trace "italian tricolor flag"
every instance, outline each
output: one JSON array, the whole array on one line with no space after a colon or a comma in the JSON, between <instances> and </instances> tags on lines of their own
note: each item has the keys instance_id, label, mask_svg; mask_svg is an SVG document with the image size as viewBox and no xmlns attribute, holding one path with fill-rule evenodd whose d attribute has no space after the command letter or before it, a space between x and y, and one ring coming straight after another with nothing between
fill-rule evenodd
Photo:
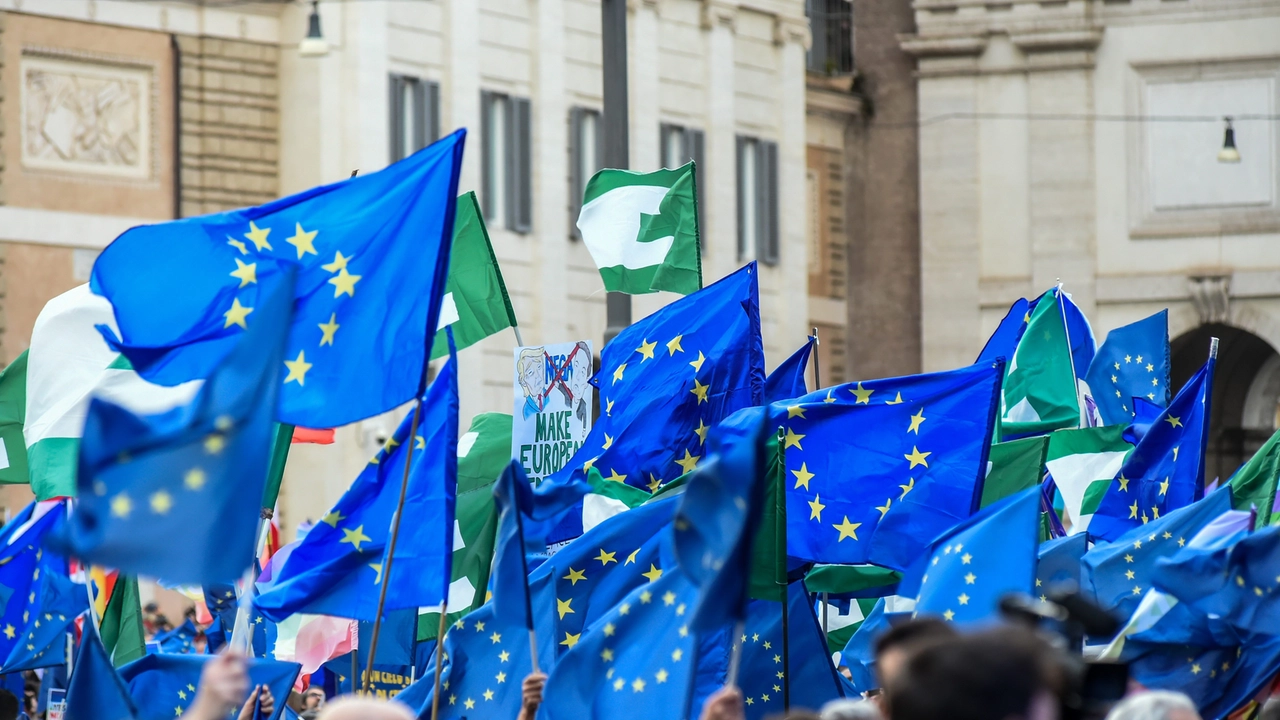
<instances>
[{"instance_id":1,"label":"italian tricolor flag","mask_svg":"<svg viewBox=\"0 0 1280 720\"><path fill-rule=\"evenodd\" d=\"M677 169L643 173L612 169L601 170L591 178L584 191L583 205L577 223L584 242L600 271L606 290L631 294L645 294L664 290L687 295L702 288L702 279L694 162Z\"/></svg>"},{"instance_id":2,"label":"italian tricolor flag","mask_svg":"<svg viewBox=\"0 0 1280 720\"><path fill-rule=\"evenodd\" d=\"M11 363L0 376L0 483L29 483L38 500L74 495L79 445L89 400L96 394L140 413L159 413L189 401L201 383L197 380L170 388L143 381L124 357L108 346L95 326L105 325L116 331L113 309L106 299L92 294L85 284L50 300L39 315L33 328L30 348Z\"/></svg>"}]
</instances>

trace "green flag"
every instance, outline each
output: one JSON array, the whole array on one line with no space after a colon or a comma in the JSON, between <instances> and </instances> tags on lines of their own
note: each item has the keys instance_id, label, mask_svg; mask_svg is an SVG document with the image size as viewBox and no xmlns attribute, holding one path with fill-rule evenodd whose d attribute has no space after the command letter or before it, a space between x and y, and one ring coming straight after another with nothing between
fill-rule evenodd
<instances>
[{"instance_id":1,"label":"green flag","mask_svg":"<svg viewBox=\"0 0 1280 720\"><path fill-rule=\"evenodd\" d=\"M788 577L786 547L785 456L776 433L767 439L765 452L766 464L765 488L760 520L753 546L752 568L748 591L751 598L783 602L786 597Z\"/></svg>"},{"instance_id":2,"label":"green flag","mask_svg":"<svg viewBox=\"0 0 1280 720\"><path fill-rule=\"evenodd\" d=\"M143 656L145 652L144 631L138 582L135 577L120 575L117 579L101 619L100 634L103 644L115 666L120 667Z\"/></svg>"},{"instance_id":3,"label":"green flag","mask_svg":"<svg viewBox=\"0 0 1280 720\"><path fill-rule=\"evenodd\" d=\"M842 652L847 645L850 639L863 623L866 617L873 609L879 598L854 598L848 601L847 609L840 607L844 605L818 603L817 615L819 627L823 627L825 622L827 645L829 653Z\"/></svg>"},{"instance_id":4,"label":"green flag","mask_svg":"<svg viewBox=\"0 0 1280 720\"><path fill-rule=\"evenodd\" d=\"M702 283L695 165L691 162L678 169L643 173L612 169L602 170L591 178L584 191L583 205L577 223L584 242L600 271L606 291L634 294L668 291L686 295L701 289Z\"/></svg>"},{"instance_id":5,"label":"green flag","mask_svg":"<svg viewBox=\"0 0 1280 720\"><path fill-rule=\"evenodd\" d=\"M1049 446L1045 464L1063 498L1064 522L1069 520L1075 530L1086 528L1113 479L1117 480L1124 489L1129 480L1116 477L1124 461L1134 447L1123 438L1125 425L1098 427L1055 431L1049 435Z\"/></svg>"},{"instance_id":6,"label":"green flag","mask_svg":"<svg viewBox=\"0 0 1280 720\"><path fill-rule=\"evenodd\" d=\"M1032 437L1013 441L992 444L989 455L987 475L984 482L980 506L984 508L1007 497L1040 484L1043 478L1044 463L1049 442L1049 437Z\"/></svg>"},{"instance_id":7,"label":"green flag","mask_svg":"<svg viewBox=\"0 0 1280 720\"><path fill-rule=\"evenodd\" d=\"M449 354L443 327L452 327L457 350L466 348L506 328L517 326L515 314L483 220L475 193L470 191L458 197L448 278L440 312L439 330L434 339L431 356L433 360Z\"/></svg>"},{"instance_id":8,"label":"green flag","mask_svg":"<svg viewBox=\"0 0 1280 720\"><path fill-rule=\"evenodd\" d=\"M1280 432L1277 432L1264 444L1246 464L1242 466L1228 482L1231 489L1234 509L1247 510L1252 506L1257 508L1257 526L1262 527L1280 522L1280 513L1275 513L1275 503L1277 491L1277 483L1280 478Z\"/></svg>"},{"instance_id":9,"label":"green flag","mask_svg":"<svg viewBox=\"0 0 1280 720\"><path fill-rule=\"evenodd\" d=\"M269 468L262 504L263 508L273 509L277 501L289 451L291 447L294 429L294 425L282 423L275 423L273 435Z\"/></svg>"},{"instance_id":10,"label":"green flag","mask_svg":"<svg viewBox=\"0 0 1280 720\"><path fill-rule=\"evenodd\" d=\"M27 358L29 354L25 351L0 373L0 484L29 484L26 448L23 432L26 408Z\"/></svg>"},{"instance_id":11,"label":"green flag","mask_svg":"<svg viewBox=\"0 0 1280 720\"><path fill-rule=\"evenodd\" d=\"M1002 390L1001 434L1003 438L1013 438L1034 434L1042 434L1057 429L1079 427L1081 414L1074 368L1062 310L1056 290L1050 290L1041 296L1029 318L1028 325L1007 367Z\"/></svg>"},{"instance_id":12,"label":"green flag","mask_svg":"<svg viewBox=\"0 0 1280 720\"><path fill-rule=\"evenodd\" d=\"M452 578L449 595L447 623L454 622L485 603L498 519L493 499L493 487L510 461L511 449L512 415L503 413L484 413L474 417L468 430L458 441L457 482L454 547L452 562ZM438 607L435 612L419 611L417 634L419 641L436 639L439 627Z\"/></svg>"}]
</instances>

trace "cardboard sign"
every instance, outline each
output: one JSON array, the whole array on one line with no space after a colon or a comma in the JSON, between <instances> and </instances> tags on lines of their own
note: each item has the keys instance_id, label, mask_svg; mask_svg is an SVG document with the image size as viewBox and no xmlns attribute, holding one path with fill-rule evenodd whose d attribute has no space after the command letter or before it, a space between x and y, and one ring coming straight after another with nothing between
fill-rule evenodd
<instances>
[{"instance_id":1,"label":"cardboard sign","mask_svg":"<svg viewBox=\"0 0 1280 720\"><path fill-rule=\"evenodd\" d=\"M581 445L591 428L594 389L590 382L593 362L591 344L587 341L540 346L518 347L514 350L514 401L512 447L513 458L519 460L534 483L563 468Z\"/></svg>"}]
</instances>

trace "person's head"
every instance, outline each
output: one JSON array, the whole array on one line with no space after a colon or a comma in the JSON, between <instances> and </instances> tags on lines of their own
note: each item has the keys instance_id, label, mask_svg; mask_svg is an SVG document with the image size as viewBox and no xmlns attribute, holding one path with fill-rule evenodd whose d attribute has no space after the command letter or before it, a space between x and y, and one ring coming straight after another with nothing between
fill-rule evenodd
<instances>
[{"instance_id":1,"label":"person's head","mask_svg":"<svg viewBox=\"0 0 1280 720\"><path fill-rule=\"evenodd\" d=\"M956 637L957 633L951 625L940 619L931 617L914 619L891 627L876 640L874 650L876 671L881 688L887 687L900 670L909 655L916 649L931 643Z\"/></svg>"},{"instance_id":2,"label":"person's head","mask_svg":"<svg viewBox=\"0 0 1280 720\"><path fill-rule=\"evenodd\" d=\"M840 699L827 702L820 711L820 720L883 720L878 704L867 700Z\"/></svg>"},{"instance_id":3,"label":"person's head","mask_svg":"<svg viewBox=\"0 0 1280 720\"><path fill-rule=\"evenodd\" d=\"M413 712L405 705L395 702L380 701L369 698L359 698L352 696L346 696L327 704L318 716L319 720L415 720Z\"/></svg>"},{"instance_id":4,"label":"person's head","mask_svg":"<svg viewBox=\"0 0 1280 720\"><path fill-rule=\"evenodd\" d=\"M909 653L885 694L885 710L889 720L933 720L944 717L950 720L1056 720L1061 677L1052 662L1049 648L1029 630L1007 627L969 635L944 639L922 646Z\"/></svg>"},{"instance_id":5,"label":"person's head","mask_svg":"<svg viewBox=\"0 0 1280 720\"><path fill-rule=\"evenodd\" d=\"M1107 716L1106 720L1201 720L1196 707L1187 696L1181 693L1166 691L1151 691L1132 696L1115 705Z\"/></svg>"},{"instance_id":6,"label":"person's head","mask_svg":"<svg viewBox=\"0 0 1280 720\"><path fill-rule=\"evenodd\" d=\"M16 720L22 711L19 700L11 691L4 689L0 689L0 720Z\"/></svg>"},{"instance_id":7,"label":"person's head","mask_svg":"<svg viewBox=\"0 0 1280 720\"><path fill-rule=\"evenodd\" d=\"M1273 697L1264 703L1258 720L1280 720L1280 698Z\"/></svg>"},{"instance_id":8,"label":"person's head","mask_svg":"<svg viewBox=\"0 0 1280 720\"><path fill-rule=\"evenodd\" d=\"M304 709L315 709L320 707L324 702L325 697L323 690L313 687L308 689L304 695L302 704Z\"/></svg>"}]
</instances>

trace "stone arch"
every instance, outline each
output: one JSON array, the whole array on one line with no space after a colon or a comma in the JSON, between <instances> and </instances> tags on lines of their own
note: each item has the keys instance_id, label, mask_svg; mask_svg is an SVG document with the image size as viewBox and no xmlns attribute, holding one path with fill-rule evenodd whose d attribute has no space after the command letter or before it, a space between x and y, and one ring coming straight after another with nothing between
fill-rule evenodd
<instances>
[{"instance_id":1,"label":"stone arch","mask_svg":"<svg viewBox=\"0 0 1280 720\"><path fill-rule=\"evenodd\" d=\"M1184 324L1188 319L1184 313L1170 312L1171 360L1171 380L1173 388L1179 389L1207 360L1211 336L1220 340L1210 413L1210 429L1205 461L1205 480L1210 483L1215 477L1225 480L1265 442L1277 428L1278 410L1280 406L1280 355L1275 348L1280 345L1280 327L1264 314L1246 305L1234 304L1224 322Z\"/></svg>"}]
</instances>

